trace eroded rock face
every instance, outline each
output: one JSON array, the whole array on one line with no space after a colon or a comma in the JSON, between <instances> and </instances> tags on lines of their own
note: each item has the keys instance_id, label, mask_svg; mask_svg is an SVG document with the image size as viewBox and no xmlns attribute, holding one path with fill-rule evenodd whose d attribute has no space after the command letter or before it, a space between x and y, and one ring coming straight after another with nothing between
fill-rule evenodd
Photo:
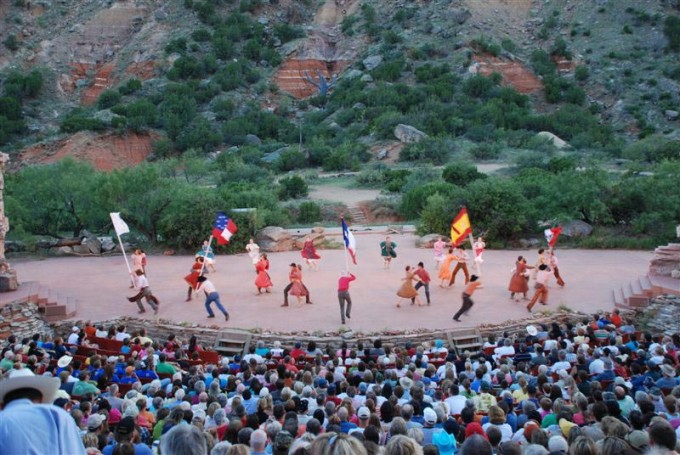
<instances>
[{"instance_id":1,"label":"eroded rock face","mask_svg":"<svg viewBox=\"0 0 680 455\"><path fill-rule=\"evenodd\" d=\"M271 226L267 226L256 234L256 242L260 247L262 251L269 252L291 251L293 247L293 239L289 231L281 227Z\"/></svg>"}]
</instances>

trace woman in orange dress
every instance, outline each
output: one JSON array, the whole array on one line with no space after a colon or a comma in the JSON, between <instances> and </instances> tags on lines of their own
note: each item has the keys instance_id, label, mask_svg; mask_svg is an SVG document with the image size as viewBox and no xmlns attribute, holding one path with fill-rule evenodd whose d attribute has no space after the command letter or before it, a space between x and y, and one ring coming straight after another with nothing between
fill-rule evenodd
<instances>
[{"instance_id":1,"label":"woman in orange dress","mask_svg":"<svg viewBox=\"0 0 680 455\"><path fill-rule=\"evenodd\" d=\"M508 289L510 292L510 298L514 299L516 293L522 293L525 300L527 300L527 293L529 289L528 282L528 269L532 269L535 267L526 265L526 260L523 256L519 256L515 264L515 268L510 281ZM515 300L519 302L519 299Z\"/></svg>"},{"instance_id":2,"label":"woman in orange dress","mask_svg":"<svg viewBox=\"0 0 680 455\"><path fill-rule=\"evenodd\" d=\"M255 281L255 285L258 291L258 295L262 293L262 289L264 289L266 293L270 293L273 285L270 277L268 273L269 266L269 262L266 253L260 254L260 259L255 266L257 274Z\"/></svg>"},{"instance_id":3,"label":"woman in orange dress","mask_svg":"<svg viewBox=\"0 0 680 455\"><path fill-rule=\"evenodd\" d=\"M185 282L189 285L186 301L190 301L192 298L192 291L196 290L197 285L199 276L201 276L204 269L204 259L201 255L195 258L195 261L191 268L190 274L184 277Z\"/></svg>"},{"instance_id":4,"label":"woman in orange dress","mask_svg":"<svg viewBox=\"0 0 680 455\"><path fill-rule=\"evenodd\" d=\"M293 267L289 274L289 278L291 282L291 286L289 294L297 297L298 307L302 307L302 297L307 296L308 292L304 285L302 283L302 273L299 267Z\"/></svg>"},{"instance_id":5,"label":"woman in orange dress","mask_svg":"<svg viewBox=\"0 0 680 455\"><path fill-rule=\"evenodd\" d=\"M457 256L453 252L453 247L449 247L447 255L443 258L438 274L438 278L440 279L440 283L439 287L444 287L444 283L448 284L450 281L452 275L452 271L450 266L453 261L457 260Z\"/></svg>"},{"instance_id":6,"label":"woman in orange dress","mask_svg":"<svg viewBox=\"0 0 680 455\"><path fill-rule=\"evenodd\" d=\"M405 271L405 277L401 279L403 282L396 294L401 298L397 302L396 306L400 308L402 299L415 299L418 306L422 306L419 296L418 292L415 288L413 282L415 280L419 280L418 276L415 273L410 266L406 266Z\"/></svg>"}]
</instances>

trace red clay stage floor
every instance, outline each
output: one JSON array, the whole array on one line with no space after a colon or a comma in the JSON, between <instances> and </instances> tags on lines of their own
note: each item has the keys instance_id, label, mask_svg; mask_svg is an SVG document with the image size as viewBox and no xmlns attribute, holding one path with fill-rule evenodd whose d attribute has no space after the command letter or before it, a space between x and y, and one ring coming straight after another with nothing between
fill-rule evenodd
<instances>
[{"instance_id":1,"label":"red clay stage floor","mask_svg":"<svg viewBox=\"0 0 680 455\"><path fill-rule=\"evenodd\" d=\"M513 302L506 290L515 259L521 254L532 264L536 261L536 250L485 251L482 267L483 287L472 297L476 305L462 323L451 321L460 304L463 278L460 273L454 288L438 288L432 251L416 248L414 235L393 235L398 254L390 270L384 270L378 244L385 238L380 234L357 234L358 266L350 265L350 269L357 277L350 290L354 305L347 327L366 333L389 330L436 329L472 326L528 317L524 302ZM290 298L291 307L282 308L282 291L287 283L288 266L292 261L303 263L299 251L269 254L274 285L272 294L256 295L254 270L248 255L217 256L217 272L207 275L215 284L232 318L228 323L220 317L208 320L201 296L185 304L187 286L183 280L193 262L191 256L151 256L148 260L148 276L153 293L162 301L158 317L178 322L283 332L312 331L335 331L341 326L336 289L339 273L345 266L343 250L321 250L320 270L316 272L305 269L303 279L311 293L313 304L295 308L295 298ZM70 257L13 262L21 282L36 281L53 294L76 299L78 312L75 319L106 320L124 315L137 316L137 306L124 298L132 294L123 256L88 258ZM560 305L589 313L601 309L613 309L612 291L646 274L653 255L651 251L589 250L558 250L561 273L567 284L561 289L552 281L548 306L534 308L554 310ZM432 306L413 307L404 301L401 308L396 308L397 294L406 265L415 265L422 260L433 277L431 286ZM12 293L1 295L2 302L12 301ZM148 311L143 316L154 319L153 313Z\"/></svg>"}]
</instances>

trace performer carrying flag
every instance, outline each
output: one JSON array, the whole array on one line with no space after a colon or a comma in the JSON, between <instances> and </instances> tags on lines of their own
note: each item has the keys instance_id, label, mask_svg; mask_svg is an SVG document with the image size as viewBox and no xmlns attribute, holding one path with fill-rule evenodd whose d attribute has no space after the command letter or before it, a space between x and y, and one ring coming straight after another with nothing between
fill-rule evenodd
<instances>
[{"instance_id":1,"label":"performer carrying flag","mask_svg":"<svg viewBox=\"0 0 680 455\"><path fill-rule=\"evenodd\" d=\"M218 245L224 245L228 244L231 238L237 231L237 227L233 221L227 216L225 212L219 211L217 213L215 222L213 224L212 236L217 238Z\"/></svg>"},{"instance_id":2,"label":"performer carrying flag","mask_svg":"<svg viewBox=\"0 0 680 455\"><path fill-rule=\"evenodd\" d=\"M357 265L356 254L356 244L355 239L351 231L349 229L343 217L341 223L343 235L344 244L346 252L350 252L349 253L352 259L353 264Z\"/></svg>"}]
</instances>

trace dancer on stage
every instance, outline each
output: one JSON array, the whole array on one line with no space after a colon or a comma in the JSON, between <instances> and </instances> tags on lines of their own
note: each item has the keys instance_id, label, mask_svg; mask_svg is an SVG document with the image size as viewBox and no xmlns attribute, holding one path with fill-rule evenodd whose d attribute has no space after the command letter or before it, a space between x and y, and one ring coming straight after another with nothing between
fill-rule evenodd
<instances>
[{"instance_id":1,"label":"dancer on stage","mask_svg":"<svg viewBox=\"0 0 680 455\"><path fill-rule=\"evenodd\" d=\"M341 320L342 324L345 324L345 318L350 319L352 304L351 295L350 297L349 290L350 282L355 280L356 278L353 274L348 271L342 271L338 281L338 299L340 308Z\"/></svg>"},{"instance_id":2,"label":"dancer on stage","mask_svg":"<svg viewBox=\"0 0 680 455\"><path fill-rule=\"evenodd\" d=\"M384 268L389 270L392 259L398 257L395 249L398 245L390 240L392 239L387 235L386 240L380 243L381 252L381 256L384 262Z\"/></svg>"},{"instance_id":3,"label":"dancer on stage","mask_svg":"<svg viewBox=\"0 0 680 455\"><path fill-rule=\"evenodd\" d=\"M250 238L249 243L247 244L245 248L248 253L248 254L251 259L253 265L256 266L257 264L260 260L260 246L255 243L253 238Z\"/></svg>"},{"instance_id":4,"label":"dancer on stage","mask_svg":"<svg viewBox=\"0 0 680 455\"><path fill-rule=\"evenodd\" d=\"M552 272L546 264L541 264L538 269L535 286L535 292L530 302L527 306L527 310L531 313L533 307L539 299L542 305L547 305L549 292L548 293L547 282L552 274Z\"/></svg>"},{"instance_id":5,"label":"dancer on stage","mask_svg":"<svg viewBox=\"0 0 680 455\"><path fill-rule=\"evenodd\" d=\"M435 265L435 270L439 270L441 264L444 260L446 253L446 248L447 244L444 241L440 235L433 246Z\"/></svg>"},{"instance_id":6,"label":"dancer on stage","mask_svg":"<svg viewBox=\"0 0 680 455\"><path fill-rule=\"evenodd\" d=\"M417 269L414 272L418 279L418 281L415 286L415 289L418 290L424 286L427 303L428 307L431 303L430 299L429 284L431 281L430 275L424 267L424 263L419 261ZM411 298L413 305L415 302L415 298Z\"/></svg>"},{"instance_id":7,"label":"dancer on stage","mask_svg":"<svg viewBox=\"0 0 680 455\"><path fill-rule=\"evenodd\" d=\"M192 292L197 289L198 281L199 276L201 276L204 269L204 258L201 256L197 256L194 263L191 268L190 274L184 277L185 283L186 281L189 286L187 294L186 303L192 299Z\"/></svg>"},{"instance_id":8,"label":"dancer on stage","mask_svg":"<svg viewBox=\"0 0 680 455\"><path fill-rule=\"evenodd\" d=\"M202 290L206 297L205 303L204 303L206 310L208 313L208 318L214 318L215 316L210 304L214 302L217 308L222 312L225 317L225 321L229 321L230 317L227 311L223 306L220 300L220 297L213 283L204 276L200 276L198 279L198 290Z\"/></svg>"},{"instance_id":9,"label":"dancer on stage","mask_svg":"<svg viewBox=\"0 0 680 455\"><path fill-rule=\"evenodd\" d=\"M558 260L554 253L555 252L550 248L549 255L549 265L556 279L557 284L561 287L564 287L565 283L560 274L558 267Z\"/></svg>"},{"instance_id":10,"label":"dancer on stage","mask_svg":"<svg viewBox=\"0 0 680 455\"><path fill-rule=\"evenodd\" d=\"M196 253L196 257L203 257L205 260L205 264L209 272L216 272L215 263L215 256L212 248L208 241L204 241L201 249Z\"/></svg>"},{"instance_id":11,"label":"dancer on stage","mask_svg":"<svg viewBox=\"0 0 680 455\"><path fill-rule=\"evenodd\" d=\"M159 301L153 294L151 290L147 279L142 270L135 270L135 284L139 291L135 296L127 298L131 302L136 302L139 310L138 313L144 313L146 312L142 303L142 299L145 298L147 303L153 310L155 315L158 313Z\"/></svg>"},{"instance_id":12,"label":"dancer on stage","mask_svg":"<svg viewBox=\"0 0 680 455\"><path fill-rule=\"evenodd\" d=\"M540 248L537 253L538 253L538 257L536 262L534 266L534 269L532 273L532 277L535 281L536 280L538 271L540 266L541 265L546 264L544 265L549 266L549 260L545 251L543 248Z\"/></svg>"},{"instance_id":13,"label":"dancer on stage","mask_svg":"<svg viewBox=\"0 0 680 455\"><path fill-rule=\"evenodd\" d=\"M467 285L470 279L470 278L467 266L467 260L470 258L464 248L463 244L456 247L454 254L456 255L456 259L457 263L453 270L450 281L449 282L449 286L454 285L456 276L459 270L463 271L465 278L465 284Z\"/></svg>"},{"instance_id":14,"label":"dancer on stage","mask_svg":"<svg viewBox=\"0 0 680 455\"><path fill-rule=\"evenodd\" d=\"M515 294L520 293L522 294L524 299L527 300L527 293L529 289L528 282L528 269L532 269L535 267L526 265L526 260L523 256L519 256L515 264L515 266L509 285L508 289L510 292L510 298L515 299ZM519 299L515 300L519 302Z\"/></svg>"},{"instance_id":15,"label":"dancer on stage","mask_svg":"<svg viewBox=\"0 0 680 455\"><path fill-rule=\"evenodd\" d=\"M484 262L482 256L486 246L486 244L484 240L481 236L476 239L478 240L474 242L473 247L474 254L475 256L474 261L477 263L482 263Z\"/></svg>"},{"instance_id":16,"label":"dancer on stage","mask_svg":"<svg viewBox=\"0 0 680 455\"><path fill-rule=\"evenodd\" d=\"M438 277L440 281L439 287L444 287L444 283L448 283L452 277L451 264L457 258L452 247L450 247L442 262L438 273Z\"/></svg>"},{"instance_id":17,"label":"dancer on stage","mask_svg":"<svg viewBox=\"0 0 680 455\"><path fill-rule=\"evenodd\" d=\"M137 248L131 256L132 268L131 284L130 287L132 289L136 287L135 283L136 277L136 271L140 270L145 275L146 256L141 249Z\"/></svg>"},{"instance_id":18,"label":"dancer on stage","mask_svg":"<svg viewBox=\"0 0 680 455\"><path fill-rule=\"evenodd\" d=\"M404 299L414 299L418 306L422 306L421 300L420 300L418 292L415 288L413 284L413 280L418 280L417 276L410 266L405 266L405 277L401 279L403 282L399 289L398 288L397 294L400 298L396 305L398 308L401 307L401 301Z\"/></svg>"},{"instance_id":19,"label":"dancer on stage","mask_svg":"<svg viewBox=\"0 0 680 455\"><path fill-rule=\"evenodd\" d=\"M302 297L306 297L306 303L310 305L309 297L309 293L307 289L302 282L302 269L301 265L292 264L291 269L289 276L290 282L291 280L290 286L289 293L297 298L297 307L302 307ZM286 297L286 302L285 306L287 306L287 294Z\"/></svg>"},{"instance_id":20,"label":"dancer on stage","mask_svg":"<svg viewBox=\"0 0 680 455\"><path fill-rule=\"evenodd\" d=\"M453 316L453 320L457 322L461 322L459 318L462 315L467 313L471 308L474 304L471 297L475 291L482 283L478 280L478 275L471 275L470 280L462 294L462 305L458 312Z\"/></svg>"},{"instance_id":21,"label":"dancer on stage","mask_svg":"<svg viewBox=\"0 0 680 455\"><path fill-rule=\"evenodd\" d=\"M259 294L261 294L263 288L266 293L270 293L273 285L270 277L268 273L269 267L269 261L266 253L263 253L260 258L260 259L256 265L257 276L255 280L255 285Z\"/></svg>"},{"instance_id":22,"label":"dancer on stage","mask_svg":"<svg viewBox=\"0 0 680 455\"><path fill-rule=\"evenodd\" d=\"M303 247L301 251L301 255L305 260L307 264L309 269L313 269L318 272L318 261L320 257L317 253L312 239L308 236L305 240Z\"/></svg>"},{"instance_id":23,"label":"dancer on stage","mask_svg":"<svg viewBox=\"0 0 680 455\"><path fill-rule=\"evenodd\" d=\"M310 300L310 294L308 290L302 282L302 266L291 262L290 266L289 277L289 283L284 289L284 302L280 307L285 307L289 306L288 301L288 295L294 285L294 281L299 281L303 288L304 288L305 294L303 294L306 298L306 304L313 304Z\"/></svg>"}]
</instances>

